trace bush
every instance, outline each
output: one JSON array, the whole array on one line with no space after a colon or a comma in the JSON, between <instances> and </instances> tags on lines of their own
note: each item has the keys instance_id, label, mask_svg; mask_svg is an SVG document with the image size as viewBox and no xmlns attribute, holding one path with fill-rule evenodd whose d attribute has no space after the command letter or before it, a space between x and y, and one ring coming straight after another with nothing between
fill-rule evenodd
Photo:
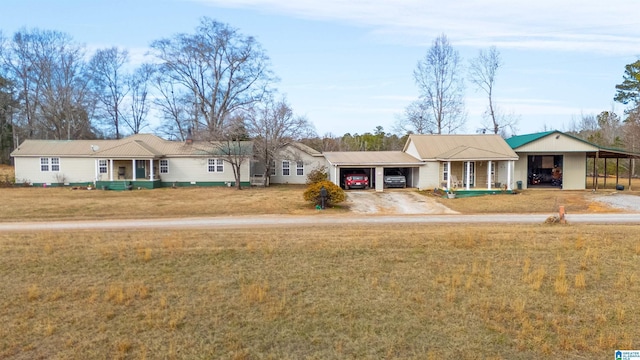
<instances>
[{"instance_id":1,"label":"bush","mask_svg":"<svg viewBox=\"0 0 640 360\"><path fill-rule=\"evenodd\" d=\"M327 204L336 204L345 201L346 197L345 192L338 186L327 180L322 181L310 184L303 194L305 202L306 201L314 202L316 204L320 204L320 189L324 186L328 193L328 197Z\"/></svg>"},{"instance_id":2,"label":"bush","mask_svg":"<svg viewBox=\"0 0 640 360\"><path fill-rule=\"evenodd\" d=\"M307 178L306 184L309 185L323 181L329 180L328 179L328 173L326 167L322 166L324 167L314 169L308 173Z\"/></svg>"}]
</instances>

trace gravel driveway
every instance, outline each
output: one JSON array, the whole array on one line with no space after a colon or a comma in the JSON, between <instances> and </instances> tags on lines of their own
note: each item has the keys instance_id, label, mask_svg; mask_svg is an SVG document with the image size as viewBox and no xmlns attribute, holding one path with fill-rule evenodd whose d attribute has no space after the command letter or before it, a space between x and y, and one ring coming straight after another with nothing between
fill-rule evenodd
<instances>
[{"instance_id":1,"label":"gravel driveway","mask_svg":"<svg viewBox=\"0 0 640 360\"><path fill-rule=\"evenodd\" d=\"M635 195L631 195L615 192L607 195L601 195L594 197L595 201L601 202L613 207L629 211L640 212L640 197Z\"/></svg>"},{"instance_id":2,"label":"gravel driveway","mask_svg":"<svg viewBox=\"0 0 640 360\"><path fill-rule=\"evenodd\" d=\"M370 191L356 191L352 190L347 192L347 197L346 204L349 205L351 212L361 214L428 214L432 215L451 214L458 214L458 212L454 211L430 198L419 194L412 190L385 190L384 192Z\"/></svg>"}]
</instances>

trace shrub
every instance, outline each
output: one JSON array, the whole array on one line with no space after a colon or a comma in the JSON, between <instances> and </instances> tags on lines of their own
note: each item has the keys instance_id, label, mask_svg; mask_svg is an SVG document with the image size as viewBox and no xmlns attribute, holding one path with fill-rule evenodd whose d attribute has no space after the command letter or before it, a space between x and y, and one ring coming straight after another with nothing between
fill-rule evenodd
<instances>
[{"instance_id":1,"label":"shrub","mask_svg":"<svg viewBox=\"0 0 640 360\"><path fill-rule=\"evenodd\" d=\"M304 200L312 202L316 204L320 204L320 189L324 186L328 193L328 198L327 203L336 204L345 201L346 197L345 192L338 186L327 180L323 180L325 181L316 182L309 185L303 194Z\"/></svg>"},{"instance_id":2,"label":"shrub","mask_svg":"<svg viewBox=\"0 0 640 360\"><path fill-rule=\"evenodd\" d=\"M328 179L328 173L326 167L322 166L324 167L317 168L309 172L307 176L306 184L309 185L323 181L329 180Z\"/></svg>"}]
</instances>

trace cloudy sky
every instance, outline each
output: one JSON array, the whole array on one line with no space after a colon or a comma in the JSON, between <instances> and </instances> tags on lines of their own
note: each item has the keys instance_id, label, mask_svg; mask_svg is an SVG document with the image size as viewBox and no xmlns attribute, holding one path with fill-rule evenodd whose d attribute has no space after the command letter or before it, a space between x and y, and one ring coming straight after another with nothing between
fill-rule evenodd
<instances>
[{"instance_id":1,"label":"cloudy sky","mask_svg":"<svg viewBox=\"0 0 640 360\"><path fill-rule=\"evenodd\" d=\"M0 16L0 28L6 37L21 28L39 28L65 32L91 49L115 46L128 49L135 61L143 61L147 46L153 41L181 32L193 32L202 15L232 25L244 34L256 37L270 56L273 70L280 79L277 87L287 98L297 114L306 116L315 126L319 135L372 132L377 125L390 132L408 104L419 95L411 74L438 35L445 34L466 63L480 51L494 45L500 51L504 65L499 71L494 90L494 100L502 111L519 118L518 134L554 129L567 130L583 116L610 110L623 114L623 106L613 102L616 84L621 83L625 65L640 59L640 2L625 0L575 0L522 2L510 0L460 0L447 2L426 0L89 0L3 0ZM487 99L467 81L466 102L467 124L462 133L475 133L481 126Z\"/></svg>"}]
</instances>

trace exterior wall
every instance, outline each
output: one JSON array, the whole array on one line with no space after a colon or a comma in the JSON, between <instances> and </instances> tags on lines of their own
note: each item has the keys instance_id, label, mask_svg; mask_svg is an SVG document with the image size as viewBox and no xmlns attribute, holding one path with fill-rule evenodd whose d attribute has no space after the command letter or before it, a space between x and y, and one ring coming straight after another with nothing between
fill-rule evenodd
<instances>
[{"instance_id":1,"label":"exterior wall","mask_svg":"<svg viewBox=\"0 0 640 360\"><path fill-rule=\"evenodd\" d=\"M407 146L405 152L406 153L416 158L417 159L421 159L421 158L413 142L410 142Z\"/></svg>"},{"instance_id":2,"label":"exterior wall","mask_svg":"<svg viewBox=\"0 0 640 360\"><path fill-rule=\"evenodd\" d=\"M163 183L196 183L203 183L205 184L223 182L221 183L235 182L235 179L232 165L225 161L223 172L208 172L208 158L167 158L169 167L168 173L163 174L159 174L160 178ZM240 177L241 182L249 182L250 174L250 161L246 160L241 164ZM154 172L156 167L157 164L154 164Z\"/></svg>"},{"instance_id":3,"label":"exterior wall","mask_svg":"<svg viewBox=\"0 0 640 360\"><path fill-rule=\"evenodd\" d=\"M586 153L564 153L562 174L563 172L563 189L568 190L582 190L586 189Z\"/></svg>"},{"instance_id":4,"label":"exterior wall","mask_svg":"<svg viewBox=\"0 0 640 360\"><path fill-rule=\"evenodd\" d=\"M270 175L270 184L306 184L308 173L319 168L325 167L329 170L324 157L315 157L301 151L299 151L294 154L287 153L285 158L275 159L275 175ZM283 175L282 165L283 160L288 160L290 165L289 170L289 175ZM303 161L303 175L297 175L297 161ZM331 181L336 182L332 177L333 174L330 174Z\"/></svg>"},{"instance_id":5,"label":"exterior wall","mask_svg":"<svg viewBox=\"0 0 640 360\"><path fill-rule=\"evenodd\" d=\"M514 181L517 189L517 182L520 181L522 182L522 188L527 190L528 186L528 168L527 170L528 163L528 157L529 153L522 153L518 152L519 160L515 161L514 168ZM506 172L506 163L504 163L505 170ZM504 180L506 183L506 175Z\"/></svg>"},{"instance_id":6,"label":"exterior wall","mask_svg":"<svg viewBox=\"0 0 640 360\"><path fill-rule=\"evenodd\" d=\"M34 184L64 184L93 183L95 176L95 159L89 158L69 158L59 157L60 161L60 171L50 171L44 172L40 170L40 157L14 157L16 183L26 182Z\"/></svg>"},{"instance_id":7,"label":"exterior wall","mask_svg":"<svg viewBox=\"0 0 640 360\"><path fill-rule=\"evenodd\" d=\"M439 162L426 162L423 166L419 168L419 180L417 186L419 190L432 189L439 188L441 180L441 166Z\"/></svg>"}]
</instances>

